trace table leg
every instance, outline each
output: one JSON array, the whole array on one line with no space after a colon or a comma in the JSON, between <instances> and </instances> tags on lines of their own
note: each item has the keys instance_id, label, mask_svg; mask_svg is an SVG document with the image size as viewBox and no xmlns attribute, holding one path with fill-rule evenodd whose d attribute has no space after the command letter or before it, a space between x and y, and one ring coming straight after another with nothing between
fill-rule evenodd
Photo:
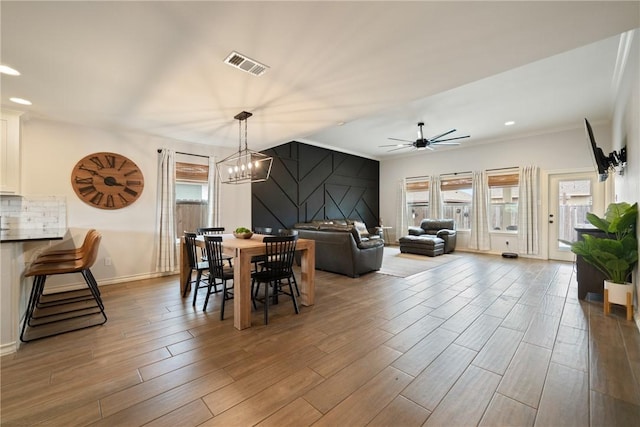
<instances>
[{"instance_id":1,"label":"table leg","mask_svg":"<svg viewBox=\"0 0 640 427\"><path fill-rule=\"evenodd\" d=\"M251 269L250 256L243 254L241 250L237 249L233 262L234 268L234 324L235 328L240 330L251 327Z\"/></svg>"},{"instance_id":2,"label":"table leg","mask_svg":"<svg viewBox=\"0 0 640 427\"><path fill-rule=\"evenodd\" d=\"M305 306L310 306L314 304L315 294L315 245L311 245L308 249L301 250L301 264L300 303Z\"/></svg>"},{"instance_id":3,"label":"table leg","mask_svg":"<svg viewBox=\"0 0 640 427\"><path fill-rule=\"evenodd\" d=\"M180 248L179 263L180 261L180 296L184 295L185 285L188 275L190 275L190 269L187 254L185 249L186 245L183 237L179 246ZM186 286L190 287L190 284Z\"/></svg>"}]
</instances>

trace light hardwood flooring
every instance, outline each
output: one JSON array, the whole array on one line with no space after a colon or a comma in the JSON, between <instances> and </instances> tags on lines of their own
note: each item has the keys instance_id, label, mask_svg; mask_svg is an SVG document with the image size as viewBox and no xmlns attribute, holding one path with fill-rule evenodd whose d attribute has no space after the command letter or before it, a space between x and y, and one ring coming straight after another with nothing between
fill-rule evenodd
<instances>
[{"instance_id":1,"label":"light hardwood flooring","mask_svg":"<svg viewBox=\"0 0 640 427\"><path fill-rule=\"evenodd\" d=\"M102 287L102 292L109 320L105 325L31 342L1 360L1 425L6 426L46 425L51 426L366 426L466 426L640 426L640 335L634 323L626 321L622 306L603 316L602 302L577 300L574 264L458 253L451 262L405 278L372 272L357 279L316 271L316 304L295 315L290 301L283 299L270 312L270 325L263 326L261 306L254 312L252 329L234 330L231 308L225 321L219 321L220 296L212 297L207 313L202 312L204 292L193 309L190 296L181 299L177 276Z\"/></svg>"}]
</instances>

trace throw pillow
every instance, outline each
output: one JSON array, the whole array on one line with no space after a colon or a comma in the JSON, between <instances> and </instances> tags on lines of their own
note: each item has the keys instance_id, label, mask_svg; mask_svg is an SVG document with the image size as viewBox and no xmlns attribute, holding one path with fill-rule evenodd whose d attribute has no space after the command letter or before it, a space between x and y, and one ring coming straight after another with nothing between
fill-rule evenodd
<instances>
[{"instance_id":1,"label":"throw pillow","mask_svg":"<svg viewBox=\"0 0 640 427\"><path fill-rule=\"evenodd\" d=\"M360 235L360 236L364 237L368 237L369 236L369 232L366 226L363 222L358 221L354 221L354 226Z\"/></svg>"}]
</instances>

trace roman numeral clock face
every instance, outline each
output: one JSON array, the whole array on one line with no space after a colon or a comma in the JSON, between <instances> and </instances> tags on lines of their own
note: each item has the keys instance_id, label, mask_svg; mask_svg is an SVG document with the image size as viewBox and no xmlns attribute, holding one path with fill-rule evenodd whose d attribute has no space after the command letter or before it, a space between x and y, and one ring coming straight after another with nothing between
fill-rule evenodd
<instances>
[{"instance_id":1,"label":"roman numeral clock face","mask_svg":"<svg viewBox=\"0 0 640 427\"><path fill-rule=\"evenodd\" d=\"M140 196L144 187L144 180L142 172L134 162L120 154L105 152L89 154L79 161L72 170L71 183L75 192L81 200L91 206L102 209L119 209L128 206L137 200Z\"/></svg>"}]
</instances>

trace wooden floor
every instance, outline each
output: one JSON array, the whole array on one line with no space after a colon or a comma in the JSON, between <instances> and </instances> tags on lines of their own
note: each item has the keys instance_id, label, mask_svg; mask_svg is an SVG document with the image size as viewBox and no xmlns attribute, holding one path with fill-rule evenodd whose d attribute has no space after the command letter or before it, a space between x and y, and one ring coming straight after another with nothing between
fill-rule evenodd
<instances>
[{"instance_id":1,"label":"wooden floor","mask_svg":"<svg viewBox=\"0 0 640 427\"><path fill-rule=\"evenodd\" d=\"M206 314L201 311L203 297L193 309L190 298L181 299L177 276L102 287L109 320L105 325L24 344L18 352L1 359L1 421L3 426L47 425L52 426L308 426L461 426L465 425L524 426L640 426L640 335L634 323L626 321L621 307L604 317L601 302L578 301L573 264L457 253L454 261L405 278L372 272L357 279L316 271L316 306L303 308L297 317L286 299L272 309L269 326L262 325L262 310L254 311L253 328L237 332L233 326L233 310L223 322L219 320L220 296L214 297Z\"/></svg>"}]
</instances>

